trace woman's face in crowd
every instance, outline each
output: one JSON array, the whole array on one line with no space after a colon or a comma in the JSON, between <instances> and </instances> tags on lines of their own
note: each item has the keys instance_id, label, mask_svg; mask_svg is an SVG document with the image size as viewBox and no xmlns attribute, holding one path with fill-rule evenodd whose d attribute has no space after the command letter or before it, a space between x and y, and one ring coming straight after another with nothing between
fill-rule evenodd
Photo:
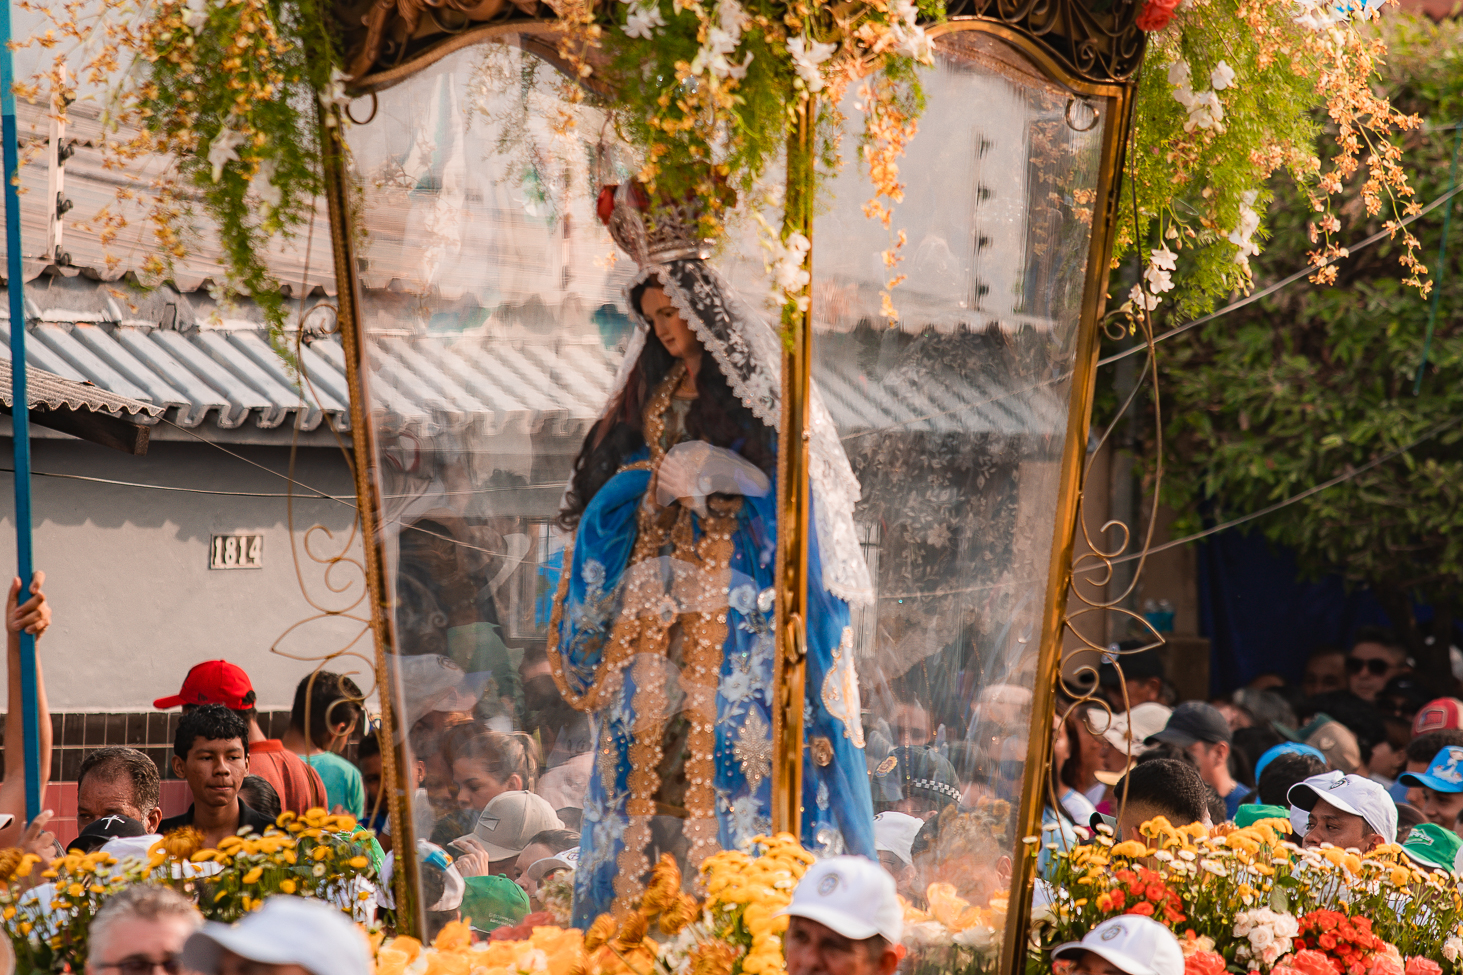
<instances>
[{"instance_id":1,"label":"woman's face in crowd","mask_svg":"<svg viewBox=\"0 0 1463 975\"><path fill-rule=\"evenodd\" d=\"M1054 721L1053 752L1053 763L1056 769L1060 770L1070 756L1071 752L1070 740L1064 722L1058 716Z\"/></svg>"},{"instance_id":2,"label":"woman's face in crowd","mask_svg":"<svg viewBox=\"0 0 1463 975\"><path fill-rule=\"evenodd\" d=\"M1090 717L1101 724L1105 724L1106 716L1101 712L1092 712L1088 715L1076 718L1079 722L1077 736L1079 751L1078 760L1082 769L1089 774L1095 770L1105 768L1105 752L1112 751L1105 739L1093 733L1085 718Z\"/></svg>"},{"instance_id":3,"label":"woman's face in crowd","mask_svg":"<svg viewBox=\"0 0 1463 975\"><path fill-rule=\"evenodd\" d=\"M440 815L450 811L455 805L454 786L451 771L442 755L438 751L426 756L423 762L425 773L420 786L426 791L429 802Z\"/></svg>"},{"instance_id":4,"label":"woman's face in crowd","mask_svg":"<svg viewBox=\"0 0 1463 975\"><path fill-rule=\"evenodd\" d=\"M505 780L498 778L486 768L482 760L470 758L459 758L453 764L453 780L457 788L457 804L464 808L481 810L494 798L503 792L522 789L521 782L516 774L510 776Z\"/></svg>"}]
</instances>

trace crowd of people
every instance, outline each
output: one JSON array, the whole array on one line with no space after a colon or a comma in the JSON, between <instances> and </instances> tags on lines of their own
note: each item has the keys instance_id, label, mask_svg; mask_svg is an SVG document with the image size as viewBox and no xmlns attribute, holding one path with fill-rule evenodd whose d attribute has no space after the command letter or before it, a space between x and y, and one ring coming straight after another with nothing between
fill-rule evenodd
<instances>
[{"instance_id":1,"label":"crowd of people","mask_svg":"<svg viewBox=\"0 0 1463 975\"><path fill-rule=\"evenodd\" d=\"M1403 648L1386 631L1366 630L1347 653L1314 653L1299 687L1268 675L1224 700L1177 702L1157 651L1122 652L1102 665L1090 695L1063 703L1056 718L1051 778L1056 787L1044 823L1074 845L1105 824L1121 838L1136 838L1142 822L1164 815L1173 825L1289 819L1296 843L1365 849L1396 841L1425 869L1450 870L1463 847L1463 701L1424 694ZM543 909L551 880L577 865L584 785L593 757L586 717L561 705L540 660L528 655L507 682L463 692L463 673L442 672L441 658L401 658L407 701L428 701L406 715L417 861L429 938L452 920L467 918L479 938ZM265 830L283 812L322 808L353 816L374 829L383 890L393 874L391 825L383 793L382 742L364 723L363 694L348 675L318 669L298 683L286 734L270 740L260 728L256 693L243 667L213 659L191 668L178 691L154 702L159 709L181 708L169 771L187 784L191 802L183 813L163 817L160 769L144 751L107 746L85 755L77 781L77 851L143 852L170 830L192 825L210 847L242 829ZM784 944L790 974L889 975L900 965L902 913L952 859L940 845L960 816L975 816L996 837L1015 811L997 797L1002 782L1017 778L1022 762L999 763L981 779L960 771L970 762L932 705L894 693L869 712L867 752L879 862L841 855L820 859L796 889ZM111 899L92 924L89 970L145 975L160 966L169 972L341 975L369 970L364 946L344 913L327 905L279 895L236 926L205 924L195 905L171 891L141 886ZM1133 917L1116 919L1055 953L1089 975L1177 975L1184 967L1171 934L1159 924ZM52 619L38 576L25 603L13 583L6 618L11 676L6 737L19 742L19 633L42 634ZM0 784L0 843L59 853L42 817L23 830L24 788L17 761ZM513 705L536 723L534 734L477 714L474 704L496 693L495 705ZM1009 709L1016 724L1026 704L1003 685L981 693L988 722ZM1009 860L991 870L992 893L1010 879ZM41 734L42 769L49 767L50 741Z\"/></svg>"},{"instance_id":2,"label":"crowd of people","mask_svg":"<svg viewBox=\"0 0 1463 975\"><path fill-rule=\"evenodd\" d=\"M1248 822L1262 814L1290 818L1298 843L1370 846L1383 841L1405 842L1414 829L1456 837L1463 828L1463 700L1432 695L1414 672L1405 647L1389 631L1361 629L1348 653L1329 648L1312 653L1298 687L1268 673L1224 700L1174 702L1157 652L1118 653L1118 667L1104 663L1097 680L1106 700L1074 702L1059 723L1054 758L1060 796L1048 815L1079 827L1120 814L1123 796L1143 814L1147 793L1170 798L1165 807L1188 822ZM1338 836L1356 840L1358 810L1365 810L1365 842L1343 843ZM1181 796L1189 803L1186 810L1172 808ZM1349 806L1338 819L1337 803Z\"/></svg>"}]
</instances>

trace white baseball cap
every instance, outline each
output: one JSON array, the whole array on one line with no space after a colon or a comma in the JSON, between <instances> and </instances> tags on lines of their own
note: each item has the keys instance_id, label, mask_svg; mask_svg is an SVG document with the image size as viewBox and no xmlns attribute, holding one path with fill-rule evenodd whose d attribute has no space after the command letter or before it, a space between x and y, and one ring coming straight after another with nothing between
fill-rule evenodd
<instances>
[{"instance_id":1,"label":"white baseball cap","mask_svg":"<svg viewBox=\"0 0 1463 975\"><path fill-rule=\"evenodd\" d=\"M573 848L548 857L537 860L530 864L524 871L524 879L534 883L538 882L547 874L556 870L573 869L577 867L580 852L579 848Z\"/></svg>"},{"instance_id":2,"label":"white baseball cap","mask_svg":"<svg viewBox=\"0 0 1463 975\"><path fill-rule=\"evenodd\" d=\"M543 831L564 829L563 824L547 800L536 794L525 791L508 791L495 796L483 810L472 833L486 849L492 862L516 857L527 847L534 836Z\"/></svg>"},{"instance_id":3,"label":"white baseball cap","mask_svg":"<svg viewBox=\"0 0 1463 975\"><path fill-rule=\"evenodd\" d=\"M813 865L802 878L794 892L792 903L778 915L806 918L824 925L843 936L860 942L879 934L892 944L900 944L903 933L903 914L893 878L877 863L860 856L845 855L827 858Z\"/></svg>"},{"instance_id":4,"label":"white baseball cap","mask_svg":"<svg viewBox=\"0 0 1463 975\"><path fill-rule=\"evenodd\" d=\"M894 811L886 811L874 816L874 834L876 851L887 851L895 855L907 867L913 864L912 846L917 835L925 822L917 817Z\"/></svg>"},{"instance_id":5,"label":"white baseball cap","mask_svg":"<svg viewBox=\"0 0 1463 975\"><path fill-rule=\"evenodd\" d=\"M1153 747L1145 743L1147 738L1164 730L1173 710L1157 702L1144 702L1124 712L1111 715L1105 729L1097 732L1114 748L1126 756L1131 746L1132 756L1142 755ZM1089 726L1094 729L1103 724L1103 715L1088 715Z\"/></svg>"},{"instance_id":6,"label":"white baseball cap","mask_svg":"<svg viewBox=\"0 0 1463 975\"><path fill-rule=\"evenodd\" d=\"M225 949L249 960L270 965L298 965L314 975L363 975L372 971L372 963L366 940L347 914L325 902L293 896L279 895L268 898L262 908L245 916L235 926L210 921L186 940L181 957L184 968L207 975L217 975L219 962Z\"/></svg>"},{"instance_id":7,"label":"white baseball cap","mask_svg":"<svg viewBox=\"0 0 1463 975\"><path fill-rule=\"evenodd\" d=\"M1184 955L1175 936L1167 927L1151 918L1139 915L1124 915L1107 920L1092 929L1080 941L1064 943L1051 951L1052 959L1080 951L1090 951L1130 975L1183 975L1185 968Z\"/></svg>"},{"instance_id":8,"label":"white baseball cap","mask_svg":"<svg viewBox=\"0 0 1463 975\"><path fill-rule=\"evenodd\" d=\"M1304 779L1290 788L1287 798L1290 803L1309 813L1320 799L1342 812L1359 816L1388 843L1396 842L1398 817L1395 803L1382 785L1364 776L1334 770Z\"/></svg>"}]
</instances>

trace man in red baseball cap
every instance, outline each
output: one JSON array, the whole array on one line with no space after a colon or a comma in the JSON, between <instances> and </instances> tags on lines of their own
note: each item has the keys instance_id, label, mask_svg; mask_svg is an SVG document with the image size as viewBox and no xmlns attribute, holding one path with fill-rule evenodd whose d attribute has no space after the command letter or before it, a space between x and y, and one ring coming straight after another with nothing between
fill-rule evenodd
<instances>
[{"instance_id":1,"label":"man in red baseball cap","mask_svg":"<svg viewBox=\"0 0 1463 975\"><path fill-rule=\"evenodd\" d=\"M164 711L180 705L185 713L201 705L218 704L238 713L248 727L249 772L268 781L280 797L281 807L301 814L312 808L328 808L326 790L318 773L276 739L265 738L257 720L256 695L249 677L242 668L225 660L212 660L198 664L189 671L179 692L156 700L153 706Z\"/></svg>"}]
</instances>

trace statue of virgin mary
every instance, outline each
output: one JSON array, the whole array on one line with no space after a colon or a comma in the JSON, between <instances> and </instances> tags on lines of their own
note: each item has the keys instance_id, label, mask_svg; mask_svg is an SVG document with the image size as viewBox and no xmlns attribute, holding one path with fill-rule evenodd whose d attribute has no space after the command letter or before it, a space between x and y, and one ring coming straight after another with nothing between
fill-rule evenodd
<instances>
[{"instance_id":1,"label":"statue of virgin mary","mask_svg":"<svg viewBox=\"0 0 1463 975\"><path fill-rule=\"evenodd\" d=\"M674 854L689 882L707 856L721 849L743 848L770 826L777 505L777 437L781 408L781 348L777 337L710 265L691 205L652 199L635 183L604 189L598 211L616 241L640 266L625 295L636 328L607 404L577 456L558 522L574 535L553 605L548 648L552 674L567 702L595 717L596 763L585 802L573 921L583 928L602 912L628 910L661 854ZM810 546L802 838L814 852L876 855L849 603L871 598L872 587L852 519L859 488L828 413L815 395L811 412L810 460L815 534Z\"/></svg>"}]
</instances>

